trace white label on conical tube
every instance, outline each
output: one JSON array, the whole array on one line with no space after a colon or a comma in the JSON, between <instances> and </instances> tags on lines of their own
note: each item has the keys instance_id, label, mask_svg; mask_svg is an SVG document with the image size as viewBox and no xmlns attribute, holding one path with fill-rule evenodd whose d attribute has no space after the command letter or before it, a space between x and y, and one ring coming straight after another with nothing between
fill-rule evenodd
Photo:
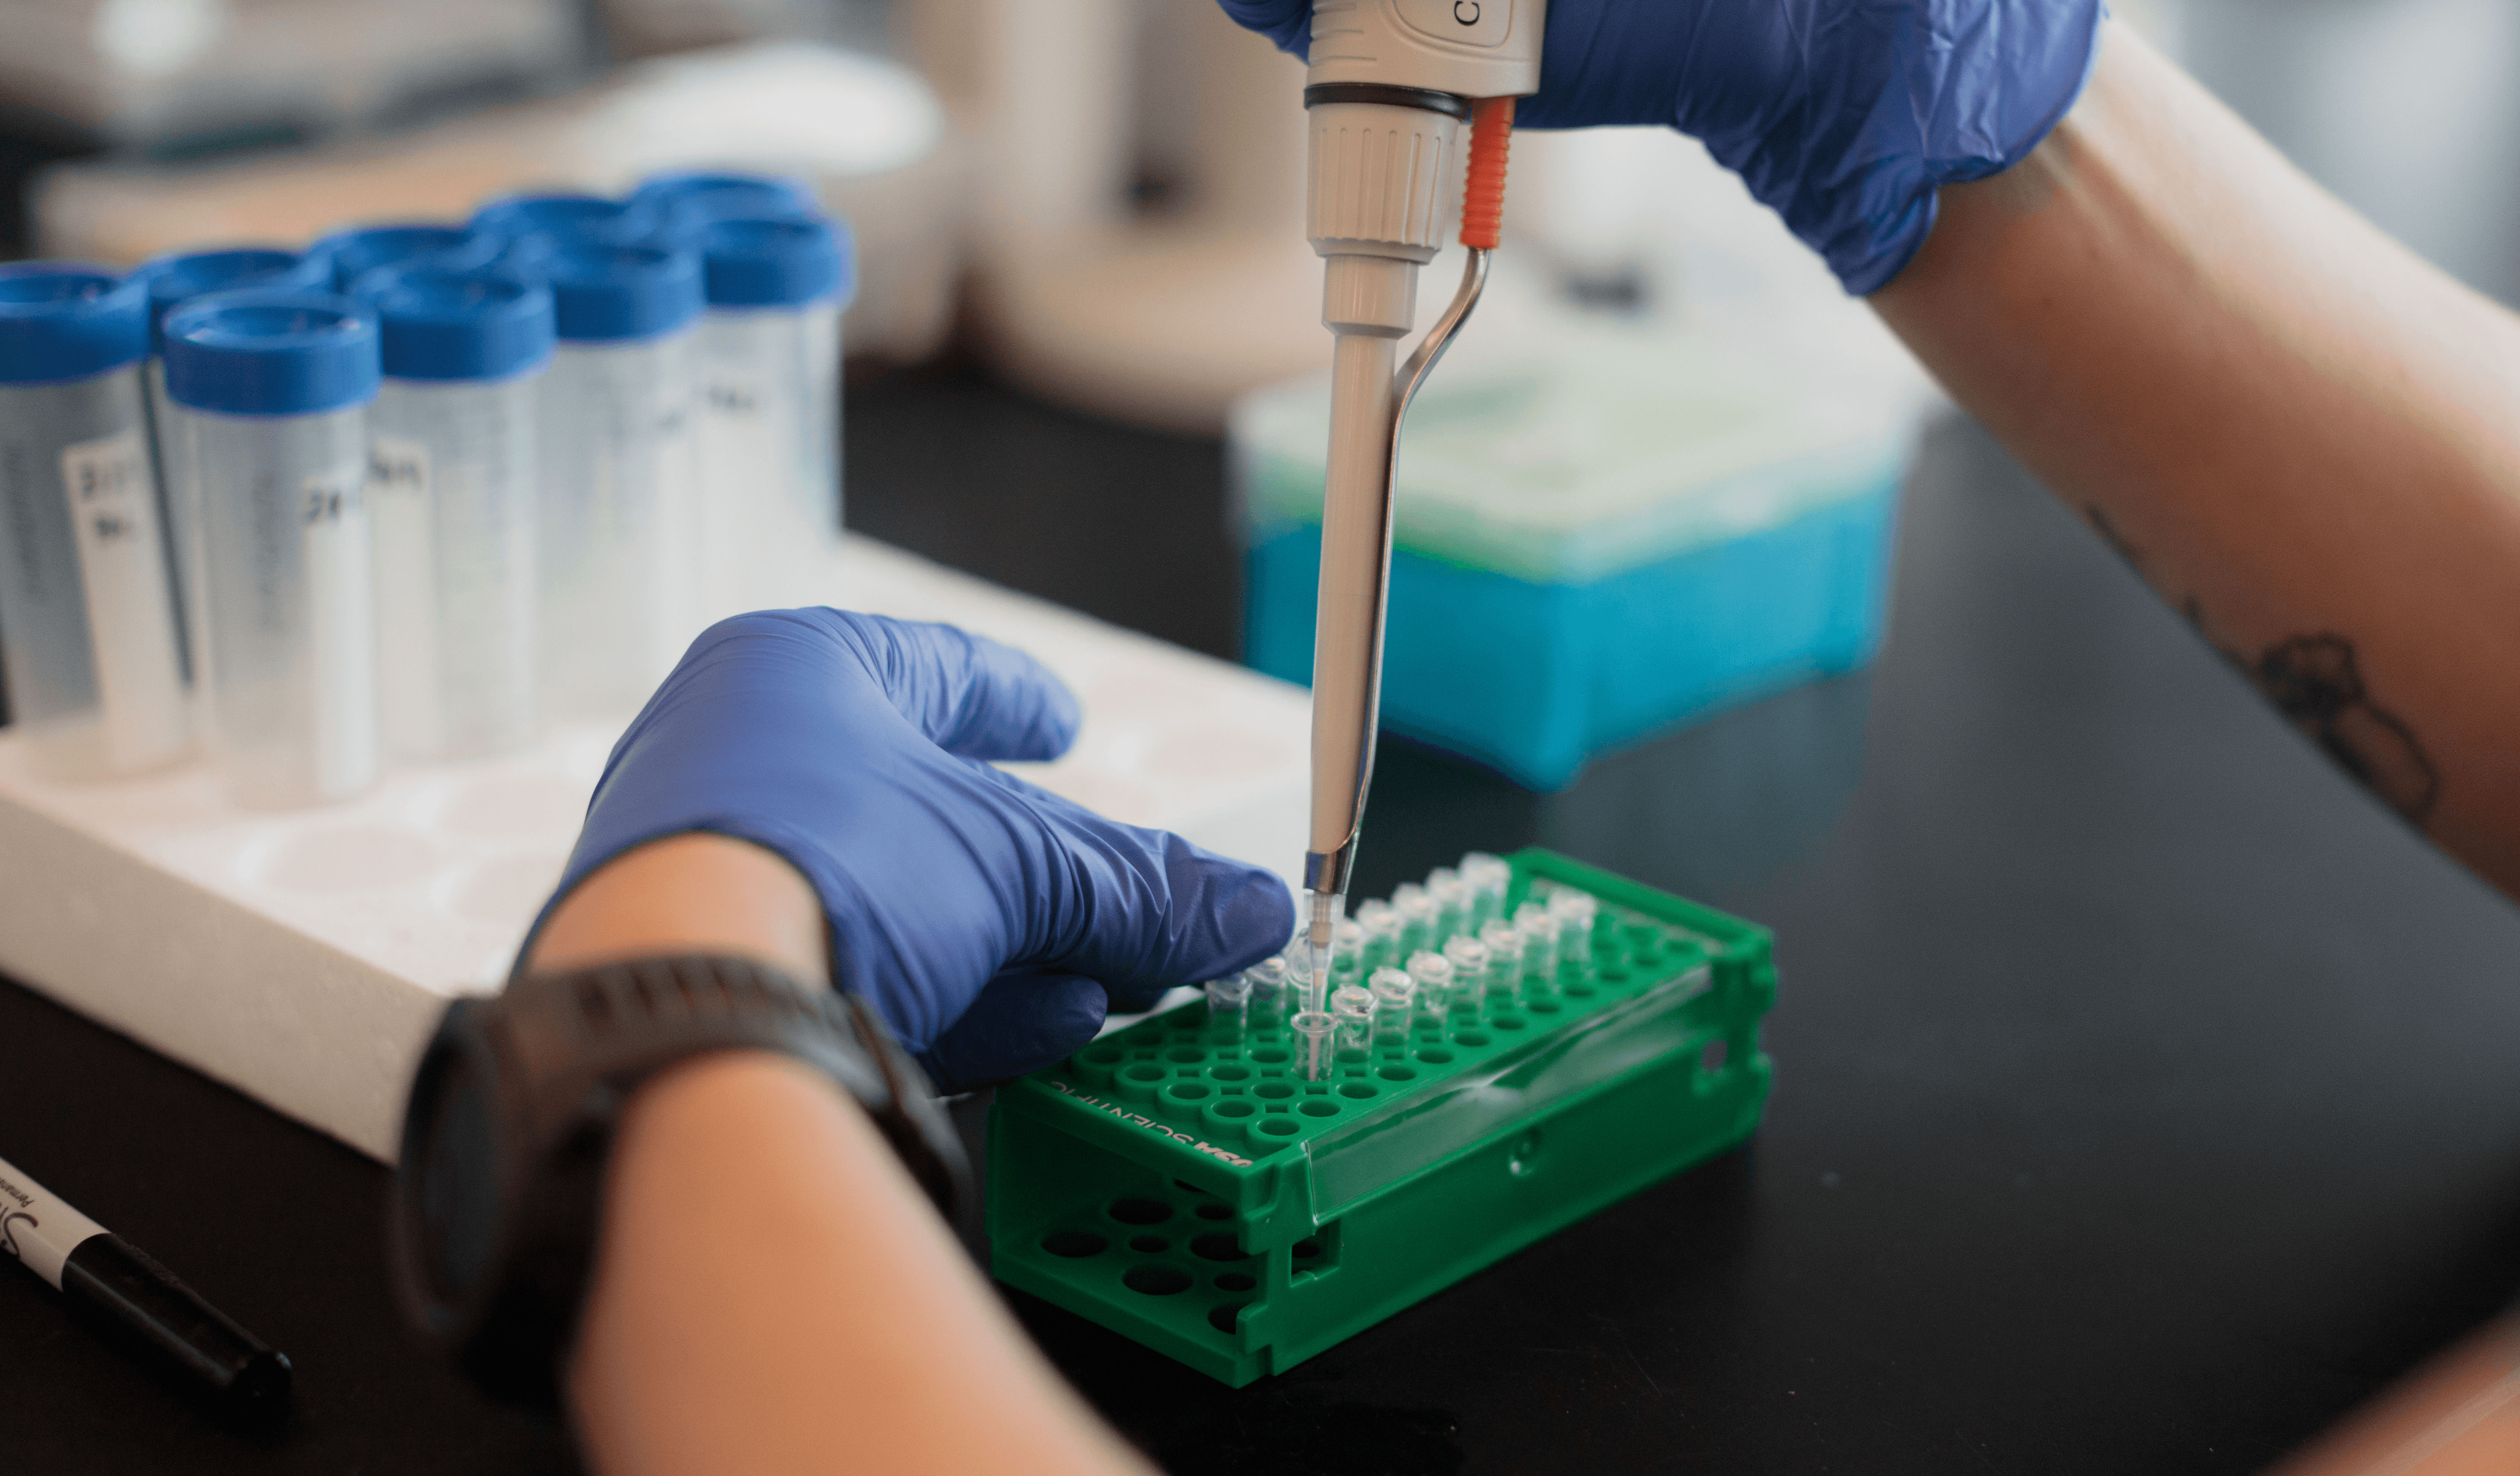
<instances>
[{"instance_id":1,"label":"white label on conical tube","mask_svg":"<svg viewBox=\"0 0 2520 1476\"><path fill-rule=\"evenodd\" d=\"M299 510L312 643L315 785L321 797L339 797L364 787L376 774L378 755L370 531L364 492L365 463L351 463L305 478L301 484Z\"/></svg>"},{"instance_id":2,"label":"white label on conical tube","mask_svg":"<svg viewBox=\"0 0 2520 1476\"><path fill-rule=\"evenodd\" d=\"M43 1189L5 1161L0 1161L0 1254L19 1260L59 1290L64 1263L82 1241L105 1232L103 1228Z\"/></svg>"},{"instance_id":3,"label":"white label on conical tube","mask_svg":"<svg viewBox=\"0 0 2520 1476\"><path fill-rule=\"evenodd\" d=\"M186 713L164 543L147 450L139 428L66 447L60 457L84 598L102 714L101 729L109 766L117 772L166 761L181 750L187 739Z\"/></svg>"},{"instance_id":4,"label":"white label on conical tube","mask_svg":"<svg viewBox=\"0 0 2520 1476\"><path fill-rule=\"evenodd\" d=\"M375 556L379 689L385 729L399 746L419 753L435 754L445 740L445 716L440 696L438 579L431 459L428 445L418 439L381 434L374 436L370 491Z\"/></svg>"}]
</instances>

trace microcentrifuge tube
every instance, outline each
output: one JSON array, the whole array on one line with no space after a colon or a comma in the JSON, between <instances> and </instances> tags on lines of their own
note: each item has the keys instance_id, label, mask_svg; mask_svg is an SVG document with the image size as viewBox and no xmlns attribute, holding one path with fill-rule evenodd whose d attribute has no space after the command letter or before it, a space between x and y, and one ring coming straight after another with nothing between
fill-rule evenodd
<instances>
[{"instance_id":1,"label":"microcentrifuge tube","mask_svg":"<svg viewBox=\"0 0 2520 1476\"><path fill-rule=\"evenodd\" d=\"M1404 1044L1411 1025L1418 984L1416 979L1404 969L1386 966L1373 971L1369 981L1374 1004L1373 1035L1378 1045Z\"/></svg>"},{"instance_id":2,"label":"microcentrifuge tube","mask_svg":"<svg viewBox=\"0 0 2520 1476\"><path fill-rule=\"evenodd\" d=\"M1333 980L1350 976L1362 977L1364 971L1363 951L1367 936L1362 924L1353 919L1340 921L1332 930Z\"/></svg>"},{"instance_id":3,"label":"microcentrifuge tube","mask_svg":"<svg viewBox=\"0 0 2520 1476\"><path fill-rule=\"evenodd\" d=\"M1532 987L1544 989L1554 985L1558 961L1558 923L1545 904L1526 902L1516 910L1514 921L1524 940L1524 971L1526 978L1535 981Z\"/></svg>"},{"instance_id":4,"label":"microcentrifuge tube","mask_svg":"<svg viewBox=\"0 0 2520 1476\"><path fill-rule=\"evenodd\" d=\"M1246 1023L1256 1023L1263 1028L1274 1028L1282 1014L1287 971L1283 958L1274 957L1263 960L1244 971L1242 976L1251 988L1244 1008Z\"/></svg>"},{"instance_id":5,"label":"microcentrifuge tube","mask_svg":"<svg viewBox=\"0 0 2520 1476\"><path fill-rule=\"evenodd\" d=\"M1487 923L1505 917L1505 900L1511 878L1511 867L1501 858L1488 853L1474 851L1463 855L1458 869L1470 893L1469 918L1463 929L1476 935Z\"/></svg>"},{"instance_id":6,"label":"microcentrifuge tube","mask_svg":"<svg viewBox=\"0 0 2520 1476\"><path fill-rule=\"evenodd\" d=\"M1359 904L1354 918L1365 931L1365 941L1361 955L1361 967L1368 973L1396 964L1401 957L1396 950L1401 923L1397 912L1388 901L1374 899Z\"/></svg>"},{"instance_id":7,"label":"microcentrifuge tube","mask_svg":"<svg viewBox=\"0 0 2520 1476\"><path fill-rule=\"evenodd\" d=\"M1428 946L1438 948L1455 935L1464 931L1468 924L1469 891L1460 873L1452 868L1438 868L1428 873L1425 888L1436 909L1432 933Z\"/></svg>"},{"instance_id":8,"label":"microcentrifuge tube","mask_svg":"<svg viewBox=\"0 0 2520 1476\"><path fill-rule=\"evenodd\" d=\"M1453 1000L1454 973L1452 964L1441 954L1420 950L1410 957L1406 971L1418 982L1418 1008L1427 1014L1440 1017L1450 1009Z\"/></svg>"},{"instance_id":9,"label":"microcentrifuge tube","mask_svg":"<svg viewBox=\"0 0 2520 1476\"><path fill-rule=\"evenodd\" d=\"M1288 1022L1299 1038L1298 1048L1302 1052L1303 1078L1309 1081L1324 1080L1328 1073L1332 1049L1331 1034L1334 1020L1328 1012L1308 1010L1297 1011Z\"/></svg>"},{"instance_id":10,"label":"microcentrifuge tube","mask_svg":"<svg viewBox=\"0 0 2520 1476\"><path fill-rule=\"evenodd\" d=\"M1520 998L1523 967L1523 946L1521 933L1509 922L1501 919L1487 922L1480 931L1480 940L1489 953L1489 968L1486 995L1491 1000L1509 1003Z\"/></svg>"},{"instance_id":11,"label":"microcentrifuge tube","mask_svg":"<svg viewBox=\"0 0 2520 1476\"><path fill-rule=\"evenodd\" d=\"M1374 997L1368 989L1352 984L1342 986L1331 994L1331 1012L1334 1023L1334 1048L1337 1051L1362 1051L1369 1046L1374 1012Z\"/></svg>"},{"instance_id":12,"label":"microcentrifuge tube","mask_svg":"<svg viewBox=\"0 0 2520 1476\"><path fill-rule=\"evenodd\" d=\"M1581 969L1590 967L1594 933L1598 909L1598 900L1589 894L1568 890L1559 893L1551 900L1551 911L1558 921L1559 948L1563 961Z\"/></svg>"},{"instance_id":13,"label":"microcentrifuge tube","mask_svg":"<svg viewBox=\"0 0 2520 1476\"><path fill-rule=\"evenodd\" d=\"M1408 958L1419 952L1433 949L1437 943L1434 933L1437 905L1420 884L1405 883L1394 889L1392 902L1402 923L1396 946L1400 957Z\"/></svg>"},{"instance_id":14,"label":"microcentrifuge tube","mask_svg":"<svg viewBox=\"0 0 2520 1476\"><path fill-rule=\"evenodd\" d=\"M1238 972L1207 983L1204 987L1211 1024L1229 1025L1238 1032L1247 1029L1250 1003L1254 985L1248 973Z\"/></svg>"},{"instance_id":15,"label":"microcentrifuge tube","mask_svg":"<svg viewBox=\"0 0 2520 1476\"><path fill-rule=\"evenodd\" d=\"M1445 943L1441 952L1452 969L1454 982L1451 1003L1455 1007L1466 1006L1474 1010L1483 1003L1487 992L1491 960L1488 948L1476 938L1456 935Z\"/></svg>"}]
</instances>

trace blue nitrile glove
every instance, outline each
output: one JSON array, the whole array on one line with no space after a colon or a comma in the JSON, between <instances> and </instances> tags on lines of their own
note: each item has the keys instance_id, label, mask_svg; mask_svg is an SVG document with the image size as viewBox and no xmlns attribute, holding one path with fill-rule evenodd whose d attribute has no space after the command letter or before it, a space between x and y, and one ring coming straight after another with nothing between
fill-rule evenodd
<instances>
[{"instance_id":1,"label":"blue nitrile glove","mask_svg":"<svg viewBox=\"0 0 2520 1476\"><path fill-rule=\"evenodd\" d=\"M1516 106L1516 125L1549 128L1613 124L1666 124L1699 139L1829 265L1849 292L1868 295L1892 280L1921 245L1934 219L1936 187L1993 176L2026 156L2075 103L2097 54L2103 0L1549 0L1539 91ZM1308 54L1311 0L1220 0L1229 16L1300 57Z\"/></svg>"},{"instance_id":2,"label":"blue nitrile glove","mask_svg":"<svg viewBox=\"0 0 2520 1476\"><path fill-rule=\"evenodd\" d=\"M948 627L813 607L753 613L719 622L698 638L615 745L558 895L607 861L646 841L692 830L746 838L784 857L813 884L832 927L833 983L866 999L945 1091L1006 1078L1057 1060L1091 1040L1109 1007L1146 1008L1163 988L1228 974L1283 947L1293 927L1292 898L1279 877L1159 831L1119 825L993 768L984 759L1051 760L1069 746L1080 714L1058 678L1020 651Z\"/></svg>"}]
</instances>

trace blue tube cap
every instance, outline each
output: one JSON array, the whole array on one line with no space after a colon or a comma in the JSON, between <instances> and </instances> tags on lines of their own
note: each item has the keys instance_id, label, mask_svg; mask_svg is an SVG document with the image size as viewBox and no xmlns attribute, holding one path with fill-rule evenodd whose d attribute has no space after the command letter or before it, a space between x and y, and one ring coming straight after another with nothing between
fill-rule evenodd
<instances>
[{"instance_id":1,"label":"blue tube cap","mask_svg":"<svg viewBox=\"0 0 2520 1476\"><path fill-rule=\"evenodd\" d=\"M573 342L622 341L658 336L687 327L704 306L699 258L694 252L651 246L578 247L562 248L546 263L544 273L554 299L558 338Z\"/></svg>"},{"instance_id":2,"label":"blue tube cap","mask_svg":"<svg viewBox=\"0 0 2520 1476\"><path fill-rule=\"evenodd\" d=\"M177 308L164 320L167 390L172 400L196 410L235 416L321 415L372 401L380 382L379 335L374 318L343 297L328 292L249 290L209 295Z\"/></svg>"},{"instance_id":3,"label":"blue tube cap","mask_svg":"<svg viewBox=\"0 0 2520 1476\"><path fill-rule=\"evenodd\" d=\"M501 251L500 238L466 226L433 222L398 222L351 228L324 237L310 247L307 254L330 259L332 290L349 294L364 277L381 268L427 259L430 264L460 271L487 266Z\"/></svg>"},{"instance_id":4,"label":"blue tube cap","mask_svg":"<svg viewBox=\"0 0 2520 1476\"><path fill-rule=\"evenodd\" d=\"M538 194L508 197L481 207L472 218L472 226L506 244L499 262L514 269L537 270L558 250L578 246L627 246L652 244L666 222L660 207L588 195Z\"/></svg>"},{"instance_id":5,"label":"blue tube cap","mask_svg":"<svg viewBox=\"0 0 2520 1476\"><path fill-rule=\"evenodd\" d=\"M630 195L632 202L663 210L688 203L712 211L714 218L810 213L819 208L815 188L799 177L738 171L698 169L663 172L650 176Z\"/></svg>"},{"instance_id":6,"label":"blue tube cap","mask_svg":"<svg viewBox=\"0 0 2520 1476\"><path fill-rule=\"evenodd\" d=\"M132 274L149 282L149 353L164 353L163 325L166 313L183 302L207 293L251 289L323 291L332 285L331 262L324 256L270 247L248 246L170 253L150 260Z\"/></svg>"},{"instance_id":7,"label":"blue tube cap","mask_svg":"<svg viewBox=\"0 0 2520 1476\"><path fill-rule=\"evenodd\" d=\"M736 308L797 307L835 296L844 300L854 291L853 251L845 227L826 219L728 219L709 225L701 236L706 298L711 307Z\"/></svg>"},{"instance_id":8,"label":"blue tube cap","mask_svg":"<svg viewBox=\"0 0 2520 1476\"><path fill-rule=\"evenodd\" d=\"M55 382L90 378L140 360L148 350L148 296L146 284L93 264L68 261L36 261L0 265L0 383L22 384Z\"/></svg>"},{"instance_id":9,"label":"blue tube cap","mask_svg":"<svg viewBox=\"0 0 2520 1476\"><path fill-rule=\"evenodd\" d=\"M378 318L382 375L394 379L444 381L491 381L528 373L547 363L555 342L555 313L550 291L514 273L486 269L464 271L441 268L432 257L373 271L362 278L355 299Z\"/></svg>"}]
</instances>

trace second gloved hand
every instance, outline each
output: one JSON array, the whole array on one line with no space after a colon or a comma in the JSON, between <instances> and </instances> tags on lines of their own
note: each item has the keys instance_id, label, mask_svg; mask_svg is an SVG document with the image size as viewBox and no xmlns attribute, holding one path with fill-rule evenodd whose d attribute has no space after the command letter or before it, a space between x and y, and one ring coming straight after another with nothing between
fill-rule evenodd
<instances>
[{"instance_id":1,"label":"second gloved hand","mask_svg":"<svg viewBox=\"0 0 2520 1476\"><path fill-rule=\"evenodd\" d=\"M945 1091L1004 1078L1055 1061L1092 1039L1110 1002L1143 1008L1165 987L1225 975L1284 946L1293 925L1292 898L1275 874L1205 852L1170 833L1123 826L1001 772L985 761L1055 759L1072 740L1079 713L1064 686L1024 653L955 629L819 608L761 612L720 622L697 641L613 749L560 893L608 861L647 841L691 830L730 834L779 853L813 884L832 928L833 984L864 997Z\"/></svg>"},{"instance_id":2,"label":"second gloved hand","mask_svg":"<svg viewBox=\"0 0 2520 1476\"><path fill-rule=\"evenodd\" d=\"M1698 138L1829 265L1850 293L1867 294L1887 284L1915 252L1931 226L1937 187L1992 176L2023 157L2069 110L2089 76L2105 13L2102 0L1549 0L1539 92L1516 107L1517 125L1548 128L1615 124L1664 124ZM1309 53L1312 0L1221 0L1229 15L1300 57Z\"/></svg>"}]
</instances>

